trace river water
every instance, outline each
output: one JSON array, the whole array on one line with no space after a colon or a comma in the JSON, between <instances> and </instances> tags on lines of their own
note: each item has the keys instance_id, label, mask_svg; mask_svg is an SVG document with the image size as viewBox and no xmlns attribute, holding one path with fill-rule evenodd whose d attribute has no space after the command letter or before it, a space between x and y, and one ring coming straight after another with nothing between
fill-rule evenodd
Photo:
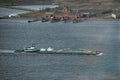
<instances>
[{"instance_id":1,"label":"river water","mask_svg":"<svg viewBox=\"0 0 120 80\"><path fill-rule=\"evenodd\" d=\"M38 49L43 47L44 48L52 47L56 49L67 48L75 49L82 48L93 50L99 50L105 53L101 56L91 56L69 55L55 55L28 54L0 54L0 80L119 80L120 78L120 62L119 64L120 58L120 21L96 20L98 21L85 21L75 24L71 23L66 23L60 22L54 23L46 22L48 23L43 23L39 21L37 22L29 23L28 24L27 19L1 19L0 22L0 49L9 50L21 49L28 46L30 46L33 41Z\"/></svg>"},{"instance_id":2,"label":"river water","mask_svg":"<svg viewBox=\"0 0 120 80\"><path fill-rule=\"evenodd\" d=\"M43 10L47 8L55 8L60 6L56 5L27 5L23 6L24 5L20 6L14 6L12 7L21 8L34 10Z\"/></svg>"},{"instance_id":3,"label":"river water","mask_svg":"<svg viewBox=\"0 0 120 80\"><path fill-rule=\"evenodd\" d=\"M43 10L47 8L55 8L60 6L57 5L26 5L22 6L12 6L12 7L25 9L36 10ZM0 7L0 16L6 16L12 14L20 14L29 13L31 11L25 11L21 10L11 9Z\"/></svg>"},{"instance_id":4,"label":"river water","mask_svg":"<svg viewBox=\"0 0 120 80\"><path fill-rule=\"evenodd\" d=\"M18 14L29 13L29 11L25 11L21 10L11 9L0 7L0 16L6 16L12 14Z\"/></svg>"}]
</instances>

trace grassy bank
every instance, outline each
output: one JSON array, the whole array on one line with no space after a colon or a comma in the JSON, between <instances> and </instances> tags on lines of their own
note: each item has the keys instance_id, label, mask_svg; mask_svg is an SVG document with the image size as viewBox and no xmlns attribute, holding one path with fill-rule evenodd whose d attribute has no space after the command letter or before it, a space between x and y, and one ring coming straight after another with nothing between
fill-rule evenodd
<instances>
[{"instance_id":1,"label":"grassy bank","mask_svg":"<svg viewBox=\"0 0 120 80\"><path fill-rule=\"evenodd\" d=\"M20 14L20 17L25 18L23 17L28 18L38 18L42 16L47 12L54 12L58 10L63 10L63 8L62 7L59 7L51 9L50 8L45 10L35 11L29 12L31 13Z\"/></svg>"},{"instance_id":2,"label":"grassy bank","mask_svg":"<svg viewBox=\"0 0 120 80\"><path fill-rule=\"evenodd\" d=\"M35 11L37 12L33 12L24 14L20 14L20 17L23 18L38 18L42 16L42 15L46 13L44 11L40 12L41 11Z\"/></svg>"}]
</instances>

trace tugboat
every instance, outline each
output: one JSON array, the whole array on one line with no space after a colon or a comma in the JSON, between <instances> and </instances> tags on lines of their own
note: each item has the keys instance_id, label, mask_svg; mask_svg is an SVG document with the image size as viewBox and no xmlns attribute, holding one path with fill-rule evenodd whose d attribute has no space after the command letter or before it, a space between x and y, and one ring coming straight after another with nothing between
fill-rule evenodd
<instances>
[{"instance_id":1,"label":"tugboat","mask_svg":"<svg viewBox=\"0 0 120 80\"><path fill-rule=\"evenodd\" d=\"M40 51L36 49L34 45L33 47L33 43L31 47L25 47L24 49L20 50L15 50L15 52L26 52L31 53L38 52Z\"/></svg>"},{"instance_id":2,"label":"tugboat","mask_svg":"<svg viewBox=\"0 0 120 80\"><path fill-rule=\"evenodd\" d=\"M24 52L37 52L40 51L35 48L35 47L31 46L33 47L28 47L23 49Z\"/></svg>"}]
</instances>

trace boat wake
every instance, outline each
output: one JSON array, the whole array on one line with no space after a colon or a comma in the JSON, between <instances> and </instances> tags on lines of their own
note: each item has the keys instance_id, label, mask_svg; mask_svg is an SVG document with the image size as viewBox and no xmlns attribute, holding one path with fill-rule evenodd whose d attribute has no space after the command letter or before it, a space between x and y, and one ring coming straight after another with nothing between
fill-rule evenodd
<instances>
[{"instance_id":1,"label":"boat wake","mask_svg":"<svg viewBox=\"0 0 120 80\"><path fill-rule=\"evenodd\" d=\"M16 51L14 50L0 50L0 53L14 53Z\"/></svg>"},{"instance_id":2,"label":"boat wake","mask_svg":"<svg viewBox=\"0 0 120 80\"><path fill-rule=\"evenodd\" d=\"M97 54L97 56L102 56L103 54L104 53L101 53Z\"/></svg>"}]
</instances>

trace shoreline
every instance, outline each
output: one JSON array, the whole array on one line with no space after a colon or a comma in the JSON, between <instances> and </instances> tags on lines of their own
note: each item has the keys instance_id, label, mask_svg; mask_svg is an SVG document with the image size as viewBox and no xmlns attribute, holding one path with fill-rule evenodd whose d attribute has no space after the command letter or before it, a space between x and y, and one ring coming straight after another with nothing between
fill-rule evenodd
<instances>
[{"instance_id":1,"label":"shoreline","mask_svg":"<svg viewBox=\"0 0 120 80\"><path fill-rule=\"evenodd\" d=\"M0 6L1 8L5 8L18 10L31 11L27 13L18 14L18 16L17 17L13 17L9 18L8 16L8 19L40 19L44 14L45 16L45 12L47 11L43 10L38 11L40 10L34 10L21 8L17 8L12 6ZM95 17L94 15L94 17L86 18L82 18L80 19L84 19L88 21L89 19L89 21L94 20L108 20L113 21L120 20L120 19L114 19L110 16L108 18L106 17L107 18L103 17L106 15L101 15L101 17L99 16ZM108 14L110 15L110 13ZM54 14L53 13L53 15L54 15ZM6 17L6 19L7 19L7 18Z\"/></svg>"}]
</instances>

